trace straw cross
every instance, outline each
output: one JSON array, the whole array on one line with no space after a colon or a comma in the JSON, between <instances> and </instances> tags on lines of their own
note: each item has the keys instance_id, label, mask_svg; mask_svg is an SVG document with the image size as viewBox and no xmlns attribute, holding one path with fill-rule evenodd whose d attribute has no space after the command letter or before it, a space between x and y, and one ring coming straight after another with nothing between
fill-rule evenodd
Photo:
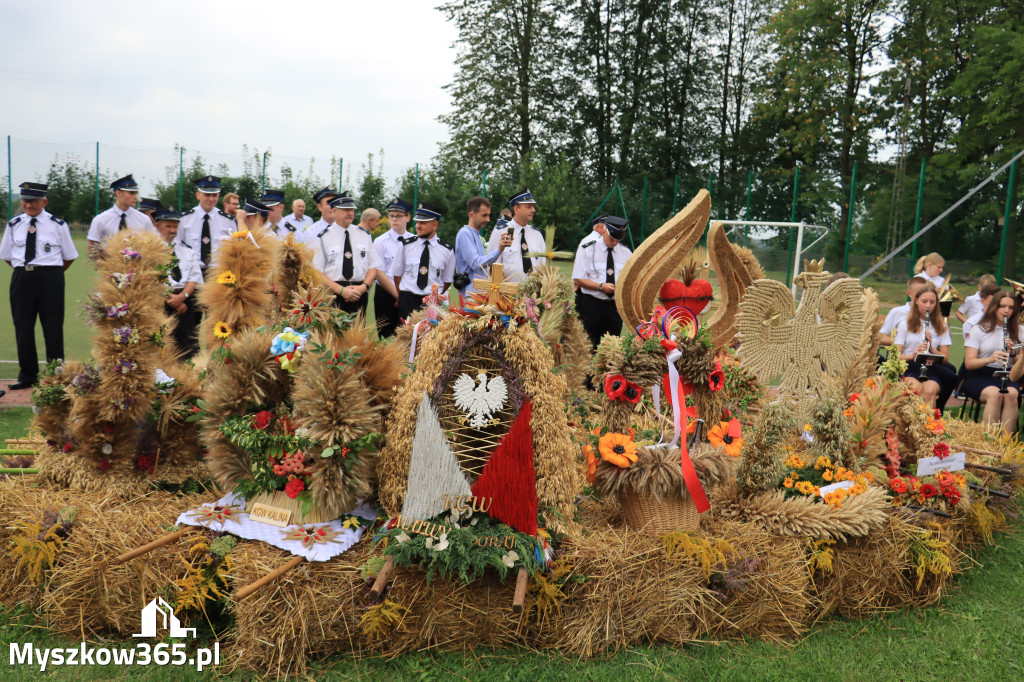
<instances>
[{"instance_id":1,"label":"straw cross","mask_svg":"<svg viewBox=\"0 0 1024 682\"><path fill-rule=\"evenodd\" d=\"M503 275L503 264L495 264L490 267L488 278L474 278L473 285L476 290L482 292L486 292L487 298L487 303L492 304L498 303L502 295L515 295L518 291L518 284L511 282L505 282Z\"/></svg>"},{"instance_id":2,"label":"straw cross","mask_svg":"<svg viewBox=\"0 0 1024 682\"><path fill-rule=\"evenodd\" d=\"M550 225L545 232L545 251L539 252L530 252L525 255L531 258L543 257L549 260L560 259L571 259L575 257L575 253L571 252L554 250L554 240L556 228Z\"/></svg>"}]
</instances>

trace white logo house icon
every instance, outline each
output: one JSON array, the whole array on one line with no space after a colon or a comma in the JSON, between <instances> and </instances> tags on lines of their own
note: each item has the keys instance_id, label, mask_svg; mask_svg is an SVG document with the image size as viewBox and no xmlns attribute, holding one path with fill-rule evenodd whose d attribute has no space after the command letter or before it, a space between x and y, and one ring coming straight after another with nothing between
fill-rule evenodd
<instances>
[{"instance_id":1,"label":"white logo house icon","mask_svg":"<svg viewBox=\"0 0 1024 682\"><path fill-rule=\"evenodd\" d=\"M143 609L141 613L141 633L133 634L133 637L156 637L158 628L158 616L162 617L162 628L169 631L169 636L173 638L182 638L190 636L195 638L196 628L183 628L175 615L172 607L164 600L158 597L149 602Z\"/></svg>"}]
</instances>

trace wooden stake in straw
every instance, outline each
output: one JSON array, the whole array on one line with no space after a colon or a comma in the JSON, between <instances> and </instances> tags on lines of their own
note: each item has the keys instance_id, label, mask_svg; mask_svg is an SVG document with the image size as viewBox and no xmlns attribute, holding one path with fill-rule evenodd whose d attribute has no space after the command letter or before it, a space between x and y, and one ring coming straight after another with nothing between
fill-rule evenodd
<instances>
[{"instance_id":1,"label":"wooden stake in straw","mask_svg":"<svg viewBox=\"0 0 1024 682\"><path fill-rule=\"evenodd\" d=\"M382 595L394 566L394 556L388 556L371 589L370 593L373 599L379 599Z\"/></svg>"},{"instance_id":2,"label":"wooden stake in straw","mask_svg":"<svg viewBox=\"0 0 1024 682\"><path fill-rule=\"evenodd\" d=\"M514 614L519 614L523 611L528 580L528 573L526 567L520 567L518 573L514 596L512 609Z\"/></svg>"},{"instance_id":3,"label":"wooden stake in straw","mask_svg":"<svg viewBox=\"0 0 1024 682\"><path fill-rule=\"evenodd\" d=\"M189 532L200 528L192 526L187 526L179 530L164 536L139 548L130 551L119 556L111 562L110 566L116 566L143 555L168 544L175 542Z\"/></svg>"},{"instance_id":4,"label":"wooden stake in straw","mask_svg":"<svg viewBox=\"0 0 1024 682\"><path fill-rule=\"evenodd\" d=\"M235 602L239 602L250 596L262 587L270 583L305 561L305 557L299 556L295 556L287 563L249 585L244 587L237 591L232 595Z\"/></svg>"}]
</instances>

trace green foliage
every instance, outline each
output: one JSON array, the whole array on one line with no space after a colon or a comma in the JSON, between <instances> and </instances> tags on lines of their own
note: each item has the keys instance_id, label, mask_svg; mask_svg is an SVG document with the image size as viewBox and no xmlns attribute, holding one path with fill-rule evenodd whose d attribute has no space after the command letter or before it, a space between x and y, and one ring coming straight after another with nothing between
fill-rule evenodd
<instances>
[{"instance_id":1,"label":"green foliage","mask_svg":"<svg viewBox=\"0 0 1024 682\"><path fill-rule=\"evenodd\" d=\"M519 566L525 566L531 574L541 569L536 557L537 540L483 514L476 514L455 524L446 513L425 522L414 521L414 528L424 528L435 537L405 529L397 525L376 538L376 542L386 541L385 555L395 557L396 564L404 566L416 565L425 571L428 582L436 575L446 578L458 578L467 583L479 578L488 567L496 570L502 579ZM518 555L509 567L503 560L513 551ZM492 539L497 539L499 546L487 546ZM501 546L501 542L510 543L511 547Z\"/></svg>"},{"instance_id":2,"label":"green foliage","mask_svg":"<svg viewBox=\"0 0 1024 682\"><path fill-rule=\"evenodd\" d=\"M780 455L788 434L794 429L795 423L789 406L777 401L766 406L759 416L752 433L744 441L737 477L741 492L745 494L754 494L774 489L778 486L783 476L783 467Z\"/></svg>"}]
</instances>

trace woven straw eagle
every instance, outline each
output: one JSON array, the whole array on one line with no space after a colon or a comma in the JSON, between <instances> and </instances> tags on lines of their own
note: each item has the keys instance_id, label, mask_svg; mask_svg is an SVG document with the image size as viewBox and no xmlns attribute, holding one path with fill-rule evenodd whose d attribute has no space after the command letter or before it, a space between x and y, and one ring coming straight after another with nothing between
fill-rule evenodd
<instances>
[{"instance_id":1,"label":"woven straw eagle","mask_svg":"<svg viewBox=\"0 0 1024 682\"><path fill-rule=\"evenodd\" d=\"M798 308L789 289L783 283L766 279L756 280L747 290L738 315L737 326L740 341L739 354L743 364L765 382L781 375L780 397L795 400L799 413L803 414L812 397L825 389L828 378L839 376L858 356L858 341L865 316L861 302L863 291L858 279L841 279L825 287L830 276L823 270L824 260L805 262L805 271L796 278L796 283L804 292Z\"/></svg>"},{"instance_id":2,"label":"woven straw eagle","mask_svg":"<svg viewBox=\"0 0 1024 682\"><path fill-rule=\"evenodd\" d=\"M470 426L477 428L485 426L491 418L492 413L499 411L505 403L508 395L506 384L502 376L495 376L489 380L485 373L478 373L479 386L475 384L473 379L467 373L463 373L454 381L454 401L457 408L468 413Z\"/></svg>"}]
</instances>

